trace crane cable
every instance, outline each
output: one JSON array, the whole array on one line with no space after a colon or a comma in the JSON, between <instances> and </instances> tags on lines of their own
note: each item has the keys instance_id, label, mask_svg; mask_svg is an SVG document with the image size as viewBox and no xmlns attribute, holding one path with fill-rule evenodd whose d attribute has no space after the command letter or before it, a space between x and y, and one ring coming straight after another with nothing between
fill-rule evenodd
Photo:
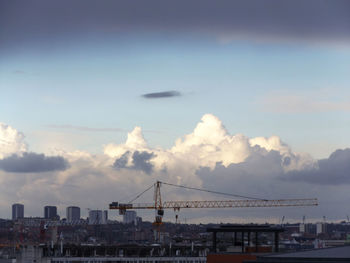
<instances>
[{"instance_id":1,"label":"crane cable","mask_svg":"<svg viewBox=\"0 0 350 263\"><path fill-rule=\"evenodd\" d=\"M269 201L266 199L259 198L247 196L235 194L226 193L215 191L204 189L192 187L185 186L183 185L178 185L164 182L158 181L162 184L176 187L181 188L187 189L194 190L211 193L222 195L226 195L227 196L243 198L248 199L256 200ZM128 202L129 204L133 202L143 195L146 192L156 185L154 184L152 184L152 185L140 193L134 198L130 201Z\"/></svg>"},{"instance_id":2,"label":"crane cable","mask_svg":"<svg viewBox=\"0 0 350 263\"><path fill-rule=\"evenodd\" d=\"M143 195L143 194L149 190L153 187L154 187L154 184L152 184L152 185L142 192L135 197L135 198L128 202L129 204L133 202Z\"/></svg>"},{"instance_id":3,"label":"crane cable","mask_svg":"<svg viewBox=\"0 0 350 263\"><path fill-rule=\"evenodd\" d=\"M163 184L176 187L199 191L206 192L223 195L229 196L242 198L249 199L258 200L267 201L269 200L265 199L253 197L246 196L234 194L226 193L215 191L205 189L190 187L185 186L181 185L171 184L172 183L160 182Z\"/></svg>"}]
</instances>

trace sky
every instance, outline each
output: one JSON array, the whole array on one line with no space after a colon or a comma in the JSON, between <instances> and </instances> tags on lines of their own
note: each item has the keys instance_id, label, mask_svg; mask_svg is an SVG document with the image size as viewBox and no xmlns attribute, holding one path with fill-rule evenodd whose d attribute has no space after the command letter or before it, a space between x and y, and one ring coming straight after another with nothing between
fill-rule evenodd
<instances>
[{"instance_id":1,"label":"sky","mask_svg":"<svg viewBox=\"0 0 350 263\"><path fill-rule=\"evenodd\" d=\"M63 0L59 1L32 0L28 1L0 0L0 217L9 219L11 203L24 203L26 216L43 215L43 205L57 205L61 215L65 217L65 207L71 205L81 206L84 217L88 209L107 209L110 202L117 201L142 191L157 180L226 192L271 199L318 197L320 205L312 208L181 211L188 222L253 222L277 221L283 216L290 220L300 220L304 216L317 221L325 216L330 220L343 220L350 213L347 202L349 198L350 130L350 2L343 0L302 0L176 1ZM165 199L202 200L223 198L187 191L163 188ZM174 220L172 213L167 213L166 220ZM112 211L111 218L120 218ZM146 199L152 201L151 194Z\"/></svg>"}]
</instances>

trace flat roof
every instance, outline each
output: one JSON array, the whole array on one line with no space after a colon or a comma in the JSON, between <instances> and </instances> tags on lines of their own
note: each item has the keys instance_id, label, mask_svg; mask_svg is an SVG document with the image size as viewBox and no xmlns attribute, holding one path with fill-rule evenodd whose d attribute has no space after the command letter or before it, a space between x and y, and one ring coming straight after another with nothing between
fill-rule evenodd
<instances>
[{"instance_id":1,"label":"flat roof","mask_svg":"<svg viewBox=\"0 0 350 263\"><path fill-rule=\"evenodd\" d=\"M279 226L263 225L222 225L217 227L207 228L207 232L283 232L284 228Z\"/></svg>"},{"instance_id":2,"label":"flat roof","mask_svg":"<svg viewBox=\"0 0 350 263\"><path fill-rule=\"evenodd\" d=\"M320 249L308 250L306 251L294 252L279 254L271 255L265 257L269 258L321 258L326 258L324 259L331 258L346 258L350 260L350 246L342 246L340 247L326 248Z\"/></svg>"}]
</instances>

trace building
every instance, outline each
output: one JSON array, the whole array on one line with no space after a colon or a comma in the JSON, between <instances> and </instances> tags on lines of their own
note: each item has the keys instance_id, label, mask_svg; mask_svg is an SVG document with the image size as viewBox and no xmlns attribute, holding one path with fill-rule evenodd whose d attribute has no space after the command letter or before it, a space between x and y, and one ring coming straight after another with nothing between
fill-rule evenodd
<instances>
[{"instance_id":1,"label":"building","mask_svg":"<svg viewBox=\"0 0 350 263\"><path fill-rule=\"evenodd\" d=\"M132 223L136 222L136 211L125 211L125 214L123 216L123 223L126 224Z\"/></svg>"},{"instance_id":2,"label":"building","mask_svg":"<svg viewBox=\"0 0 350 263\"><path fill-rule=\"evenodd\" d=\"M16 220L20 218L24 218L24 205L22 204L17 203L12 205L12 220Z\"/></svg>"},{"instance_id":3,"label":"building","mask_svg":"<svg viewBox=\"0 0 350 263\"><path fill-rule=\"evenodd\" d=\"M102 211L100 210L90 210L89 213L88 223L91 224L101 224L102 218Z\"/></svg>"},{"instance_id":4,"label":"building","mask_svg":"<svg viewBox=\"0 0 350 263\"><path fill-rule=\"evenodd\" d=\"M149 257L151 256L143 257L123 257L125 256L114 257L108 256L110 257L55 257L51 258L51 263L79 263L83 262L98 263L131 263L129 262L138 263L182 263L184 262L189 263L206 263L206 257L192 257L188 256L180 257Z\"/></svg>"},{"instance_id":5,"label":"building","mask_svg":"<svg viewBox=\"0 0 350 263\"><path fill-rule=\"evenodd\" d=\"M89 212L89 216L88 220L89 224L107 224L108 218L108 212L107 210L101 211L103 210L90 210Z\"/></svg>"},{"instance_id":6,"label":"building","mask_svg":"<svg viewBox=\"0 0 350 263\"><path fill-rule=\"evenodd\" d=\"M142 222L142 217L138 217L137 215L135 223L136 226L141 226Z\"/></svg>"},{"instance_id":7,"label":"building","mask_svg":"<svg viewBox=\"0 0 350 263\"><path fill-rule=\"evenodd\" d=\"M303 234L316 234L316 225L311 223L306 223L308 224L301 223L303 224L299 224L299 232Z\"/></svg>"},{"instance_id":8,"label":"building","mask_svg":"<svg viewBox=\"0 0 350 263\"><path fill-rule=\"evenodd\" d=\"M317 223L316 226L316 233L317 235L321 234L325 234L327 232L327 228L325 227L327 227L326 223Z\"/></svg>"},{"instance_id":9,"label":"building","mask_svg":"<svg viewBox=\"0 0 350 263\"><path fill-rule=\"evenodd\" d=\"M286 253L266 255L267 256L258 256L256 261L248 261L251 263L283 263L283 262L290 263L296 263L300 262L301 263L312 262L316 263L320 262L325 263L346 262L350 262L350 246L342 246L342 247L318 249L303 251Z\"/></svg>"},{"instance_id":10,"label":"building","mask_svg":"<svg viewBox=\"0 0 350 263\"><path fill-rule=\"evenodd\" d=\"M1 263L24 263L28 262L47 263L80 263L84 262L95 263L206 263L206 249L196 246L184 246L180 248L175 246L171 249L169 246L163 247L159 245L118 245L76 245L64 244L60 245L56 244L43 244L39 245L31 245L21 246L15 258L7 259L1 259Z\"/></svg>"},{"instance_id":11,"label":"building","mask_svg":"<svg viewBox=\"0 0 350 263\"><path fill-rule=\"evenodd\" d=\"M57 207L55 206L45 206L44 209L44 218L47 219L56 219L58 218L57 211Z\"/></svg>"},{"instance_id":12,"label":"building","mask_svg":"<svg viewBox=\"0 0 350 263\"><path fill-rule=\"evenodd\" d=\"M108 220L108 212L109 211L105 210L103 212L102 220L102 224L107 224Z\"/></svg>"},{"instance_id":13,"label":"building","mask_svg":"<svg viewBox=\"0 0 350 263\"><path fill-rule=\"evenodd\" d=\"M72 222L75 221L80 220L80 208L75 206L70 206L66 208L66 217L68 222Z\"/></svg>"}]
</instances>

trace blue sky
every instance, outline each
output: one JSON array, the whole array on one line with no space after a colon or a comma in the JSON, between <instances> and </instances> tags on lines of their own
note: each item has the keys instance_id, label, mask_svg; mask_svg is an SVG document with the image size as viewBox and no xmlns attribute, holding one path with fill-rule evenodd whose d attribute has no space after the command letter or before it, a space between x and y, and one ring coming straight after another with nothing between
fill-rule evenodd
<instances>
[{"instance_id":1,"label":"blue sky","mask_svg":"<svg viewBox=\"0 0 350 263\"><path fill-rule=\"evenodd\" d=\"M117 36L106 39L101 36L90 39L77 39L67 44L58 42L29 47L19 52L15 50L5 56L0 65L2 90L1 109L1 120L16 127L25 133L35 149L35 136L30 138L30 132L40 130L64 132L68 134L74 131L49 127L51 125L69 125L96 128L118 128L125 132L86 132L91 141L88 146L78 143L75 147L97 153L101 152L101 143L112 141L121 142L125 137L125 133L137 125L143 127L148 141L153 145L168 147L172 145L175 139L190 131L203 114L212 113L221 118L231 133L243 133L249 136L264 136L279 135L298 150L312 153L316 157L325 157L338 147L346 147L349 143L348 109L293 110L286 112L268 108L263 102L272 96L300 96L310 103L321 101L337 103L347 103L350 67L350 49L330 44L309 43L301 40L290 43L283 41L258 42L251 40L240 40L223 43L213 37L180 35L148 34L128 34L121 37ZM141 97L141 94L173 90L181 92L181 97L150 100Z\"/></svg>"}]
</instances>

